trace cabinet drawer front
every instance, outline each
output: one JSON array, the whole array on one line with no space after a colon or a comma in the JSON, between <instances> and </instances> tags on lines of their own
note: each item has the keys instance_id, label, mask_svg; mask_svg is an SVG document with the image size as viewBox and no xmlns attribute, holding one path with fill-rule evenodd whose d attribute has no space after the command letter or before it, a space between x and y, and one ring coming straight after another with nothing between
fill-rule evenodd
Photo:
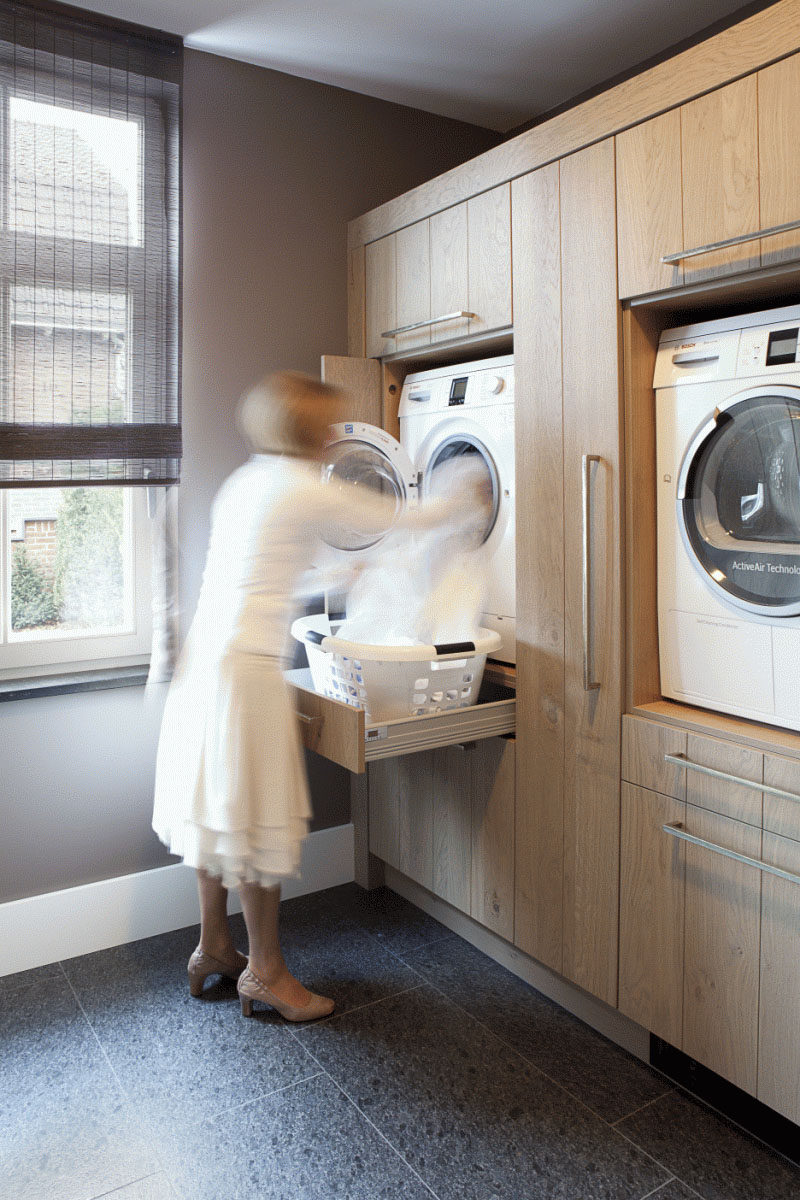
<instances>
[{"instance_id":1,"label":"cabinet drawer front","mask_svg":"<svg viewBox=\"0 0 800 1200\"><path fill-rule=\"evenodd\" d=\"M787 796L780 796L768 791L764 792L764 830L800 841L800 760L769 754L764 756L764 785L786 792Z\"/></svg>"},{"instance_id":2,"label":"cabinet drawer front","mask_svg":"<svg viewBox=\"0 0 800 1200\"><path fill-rule=\"evenodd\" d=\"M734 780L751 781L755 785L761 785L763 776L763 756L760 752L720 739L700 736L689 733L687 738L686 799L688 803L760 827L762 823L762 793L759 786L751 786L746 782L739 783ZM694 767L708 768L720 775L706 774Z\"/></svg>"},{"instance_id":3,"label":"cabinet drawer front","mask_svg":"<svg viewBox=\"0 0 800 1200\"><path fill-rule=\"evenodd\" d=\"M293 682L287 677L286 682L298 719L298 726L302 743L307 748L355 773L362 773L365 768L364 750L365 746L365 715L363 711L316 693L312 688ZM301 670L292 674L303 677L308 673Z\"/></svg>"},{"instance_id":4,"label":"cabinet drawer front","mask_svg":"<svg viewBox=\"0 0 800 1200\"><path fill-rule=\"evenodd\" d=\"M684 877L685 845L664 835L662 826L667 823L682 823L685 819L685 805L674 799L623 782L622 792L620 899L620 955L619 1010L674 1046L680 1046L682 1031L684 933Z\"/></svg>"},{"instance_id":5,"label":"cabinet drawer front","mask_svg":"<svg viewBox=\"0 0 800 1200\"><path fill-rule=\"evenodd\" d=\"M800 1040L797 1033L800 1023L800 954L798 950L798 930L800 926L800 885L765 874L762 883L761 970L760 992L758 1098L794 1122L800 1122ZM764 833L762 855L764 861L800 876L800 843Z\"/></svg>"},{"instance_id":6,"label":"cabinet drawer front","mask_svg":"<svg viewBox=\"0 0 800 1200\"><path fill-rule=\"evenodd\" d=\"M682 1050L753 1095L757 1085L757 1051L761 872L755 867L727 858L709 849L686 844L684 1013ZM760 858L761 832L750 825L686 805L686 832L754 859Z\"/></svg>"},{"instance_id":7,"label":"cabinet drawer front","mask_svg":"<svg viewBox=\"0 0 800 1200\"><path fill-rule=\"evenodd\" d=\"M665 755L686 756L687 732L678 728L642 718L623 716L622 777L626 781L679 800L684 800L686 789L686 771L679 765L666 761Z\"/></svg>"}]
</instances>

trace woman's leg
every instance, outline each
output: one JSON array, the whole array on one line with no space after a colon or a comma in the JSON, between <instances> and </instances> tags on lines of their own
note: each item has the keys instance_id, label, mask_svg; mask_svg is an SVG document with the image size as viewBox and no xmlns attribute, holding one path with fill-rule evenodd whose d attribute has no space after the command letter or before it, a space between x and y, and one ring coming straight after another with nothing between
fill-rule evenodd
<instances>
[{"instance_id":1,"label":"woman's leg","mask_svg":"<svg viewBox=\"0 0 800 1200\"><path fill-rule=\"evenodd\" d=\"M242 884L239 889L249 942L249 968L279 999L290 1005L301 1007L307 1005L314 996L289 972L282 955L279 933L279 915L280 887L265 888L255 884Z\"/></svg>"},{"instance_id":2,"label":"woman's leg","mask_svg":"<svg viewBox=\"0 0 800 1200\"><path fill-rule=\"evenodd\" d=\"M228 922L227 911L227 890L218 878L198 869L197 874L201 916L200 950L224 963L235 963L240 956L234 945Z\"/></svg>"}]
</instances>

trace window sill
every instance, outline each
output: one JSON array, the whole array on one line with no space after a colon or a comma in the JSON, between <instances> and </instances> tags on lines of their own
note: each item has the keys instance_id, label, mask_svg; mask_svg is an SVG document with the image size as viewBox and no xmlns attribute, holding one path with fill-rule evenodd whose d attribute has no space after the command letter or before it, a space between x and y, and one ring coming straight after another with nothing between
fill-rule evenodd
<instances>
[{"instance_id":1,"label":"window sill","mask_svg":"<svg viewBox=\"0 0 800 1200\"><path fill-rule=\"evenodd\" d=\"M148 665L138 665L100 670L67 672L46 676L0 681L0 702L20 700L75 693L145 685L148 677Z\"/></svg>"}]
</instances>

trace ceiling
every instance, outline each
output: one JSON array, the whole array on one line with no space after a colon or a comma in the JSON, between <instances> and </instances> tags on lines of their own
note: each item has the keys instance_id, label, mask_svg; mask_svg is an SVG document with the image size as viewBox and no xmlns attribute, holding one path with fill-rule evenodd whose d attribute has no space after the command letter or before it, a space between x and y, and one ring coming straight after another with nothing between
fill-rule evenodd
<instances>
[{"instance_id":1,"label":"ceiling","mask_svg":"<svg viewBox=\"0 0 800 1200\"><path fill-rule=\"evenodd\" d=\"M369 0L136 0L92 0L79 6L182 36L186 46L348 89L505 132L656 55L742 8L742 0Z\"/></svg>"}]
</instances>

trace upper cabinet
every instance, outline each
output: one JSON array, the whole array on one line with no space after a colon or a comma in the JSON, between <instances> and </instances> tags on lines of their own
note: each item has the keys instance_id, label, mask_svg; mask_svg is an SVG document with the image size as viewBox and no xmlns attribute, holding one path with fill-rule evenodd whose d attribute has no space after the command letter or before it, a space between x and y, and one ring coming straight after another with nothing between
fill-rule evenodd
<instances>
[{"instance_id":1,"label":"upper cabinet","mask_svg":"<svg viewBox=\"0 0 800 1200\"><path fill-rule=\"evenodd\" d=\"M800 92L800 56L795 55L624 132L617 137L617 188L620 297L638 295L800 258L800 229L759 238L758 233L800 219L800 148L793 133Z\"/></svg>"},{"instance_id":2,"label":"upper cabinet","mask_svg":"<svg viewBox=\"0 0 800 1200\"><path fill-rule=\"evenodd\" d=\"M491 330L507 328L512 325L511 276L511 236L510 185L506 183L369 244L365 248L366 356L381 357L442 341L478 335Z\"/></svg>"}]
</instances>

